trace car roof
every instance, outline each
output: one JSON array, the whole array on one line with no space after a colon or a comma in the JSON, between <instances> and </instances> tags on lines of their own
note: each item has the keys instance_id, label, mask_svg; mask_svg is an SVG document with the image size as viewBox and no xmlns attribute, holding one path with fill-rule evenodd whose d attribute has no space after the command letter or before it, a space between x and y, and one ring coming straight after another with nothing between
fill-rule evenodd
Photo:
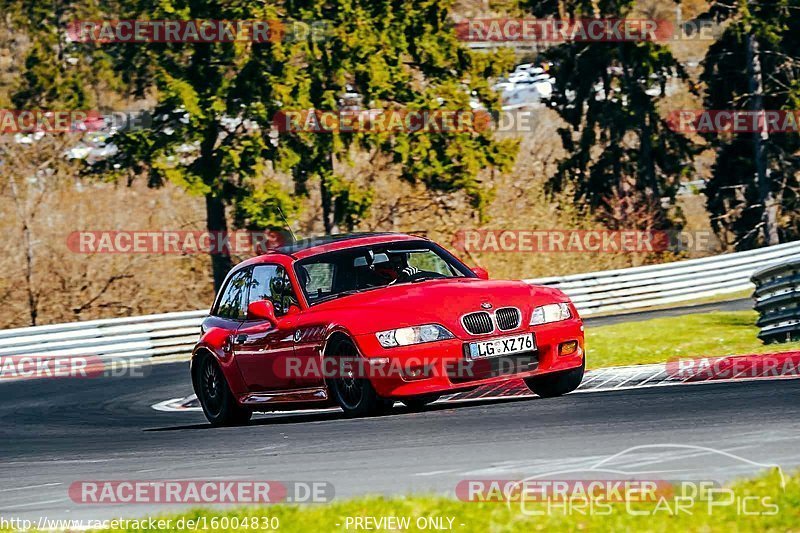
<instances>
[{"instance_id":1,"label":"car roof","mask_svg":"<svg viewBox=\"0 0 800 533\"><path fill-rule=\"evenodd\" d=\"M294 243L279 247L265 254L254 257L239 263L233 270L237 270L249 265L271 262L277 263L287 266L294 260L298 260L325 253L357 247L394 242L415 241L428 241L423 237L400 233L382 232L365 232L331 235L302 239Z\"/></svg>"},{"instance_id":2,"label":"car roof","mask_svg":"<svg viewBox=\"0 0 800 533\"><path fill-rule=\"evenodd\" d=\"M293 243L287 244L276 249L280 253L293 255L299 252L318 246L322 246L334 243L349 241L366 237L389 235L392 233L382 232L360 232L358 233L350 233L320 236L301 239Z\"/></svg>"},{"instance_id":3,"label":"car roof","mask_svg":"<svg viewBox=\"0 0 800 533\"><path fill-rule=\"evenodd\" d=\"M302 240L290 245L278 248L277 252L292 256L297 259L302 259L316 255L341 250L358 247L385 243L418 240L427 240L422 237L399 233L392 233L388 232L374 233L353 233L327 236Z\"/></svg>"}]
</instances>

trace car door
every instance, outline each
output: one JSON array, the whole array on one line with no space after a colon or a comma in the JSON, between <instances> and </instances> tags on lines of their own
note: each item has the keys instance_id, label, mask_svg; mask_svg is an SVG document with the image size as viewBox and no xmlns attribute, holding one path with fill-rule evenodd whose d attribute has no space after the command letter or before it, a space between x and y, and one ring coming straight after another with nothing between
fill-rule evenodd
<instances>
[{"instance_id":1,"label":"car door","mask_svg":"<svg viewBox=\"0 0 800 533\"><path fill-rule=\"evenodd\" d=\"M244 319L234 337L233 351L246 386L250 392L278 391L296 388L297 381L292 359L294 354L296 314L296 298L294 302L295 306L292 313L292 289L283 266L274 264L261 264L253 267L247 299L248 304L258 300L270 300L275 308L276 321Z\"/></svg>"},{"instance_id":2,"label":"car door","mask_svg":"<svg viewBox=\"0 0 800 533\"><path fill-rule=\"evenodd\" d=\"M299 375L296 383L299 388L306 388L321 387L325 385L324 378L333 376L323 376L324 371L335 372L331 368L326 369L322 363L322 352L329 325L318 313L309 312L299 316L295 336L295 364L301 368L310 370ZM298 277L304 288L306 294L321 298L333 294L334 285L337 269L336 264L321 261L305 266L299 266L298 271L304 274Z\"/></svg>"}]
</instances>

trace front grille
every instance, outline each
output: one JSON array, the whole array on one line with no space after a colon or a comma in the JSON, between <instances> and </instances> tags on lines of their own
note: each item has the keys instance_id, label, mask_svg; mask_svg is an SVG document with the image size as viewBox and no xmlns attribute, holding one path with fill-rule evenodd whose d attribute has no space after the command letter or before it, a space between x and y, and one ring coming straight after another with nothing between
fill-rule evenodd
<instances>
[{"instance_id":1,"label":"front grille","mask_svg":"<svg viewBox=\"0 0 800 533\"><path fill-rule=\"evenodd\" d=\"M476 335L489 333L493 331L493 324L489 313L482 311L468 314L462 318L462 322L467 332Z\"/></svg>"},{"instance_id":2,"label":"front grille","mask_svg":"<svg viewBox=\"0 0 800 533\"><path fill-rule=\"evenodd\" d=\"M497 325L500 330L511 330L517 328L520 324L521 315L518 309L511 307L497 309L495 317L496 317Z\"/></svg>"}]
</instances>

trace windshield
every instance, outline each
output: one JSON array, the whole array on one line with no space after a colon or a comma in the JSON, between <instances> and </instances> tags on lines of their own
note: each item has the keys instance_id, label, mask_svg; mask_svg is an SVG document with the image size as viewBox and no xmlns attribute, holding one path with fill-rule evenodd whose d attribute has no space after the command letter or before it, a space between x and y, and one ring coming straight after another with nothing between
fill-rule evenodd
<instances>
[{"instance_id":1,"label":"windshield","mask_svg":"<svg viewBox=\"0 0 800 533\"><path fill-rule=\"evenodd\" d=\"M425 241L413 242L385 243L377 245L350 249L314 256L298 262L295 267L298 279L308 301L312 305L319 302L358 292L386 287L391 285L421 282L432 279L460 277L476 277L469 269L448 252L435 244Z\"/></svg>"}]
</instances>

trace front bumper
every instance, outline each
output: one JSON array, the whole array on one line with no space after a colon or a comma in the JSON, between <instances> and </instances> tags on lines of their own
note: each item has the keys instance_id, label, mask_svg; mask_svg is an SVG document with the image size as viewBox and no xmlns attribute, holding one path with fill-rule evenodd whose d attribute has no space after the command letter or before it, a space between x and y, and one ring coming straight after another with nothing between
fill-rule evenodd
<instances>
[{"instance_id":1,"label":"front bumper","mask_svg":"<svg viewBox=\"0 0 800 533\"><path fill-rule=\"evenodd\" d=\"M384 361L389 360L389 372L375 372L370 376L370 380L377 393L382 397L397 398L438 393L450 393L514 379L523 378L577 368L584 362L584 336L582 320L577 317L565 321L535 326L528 326L497 334L452 339L403 347L383 348L373 334L357 336L356 341L358 348L368 362L381 363L375 368L387 368ZM532 331L536 344L536 351L506 357L501 361L495 361L496 371L487 371L493 360L487 359L469 364L464 355L464 345L472 342L522 334ZM570 341L578 341L578 350L568 355L559 355L559 345Z\"/></svg>"}]
</instances>

